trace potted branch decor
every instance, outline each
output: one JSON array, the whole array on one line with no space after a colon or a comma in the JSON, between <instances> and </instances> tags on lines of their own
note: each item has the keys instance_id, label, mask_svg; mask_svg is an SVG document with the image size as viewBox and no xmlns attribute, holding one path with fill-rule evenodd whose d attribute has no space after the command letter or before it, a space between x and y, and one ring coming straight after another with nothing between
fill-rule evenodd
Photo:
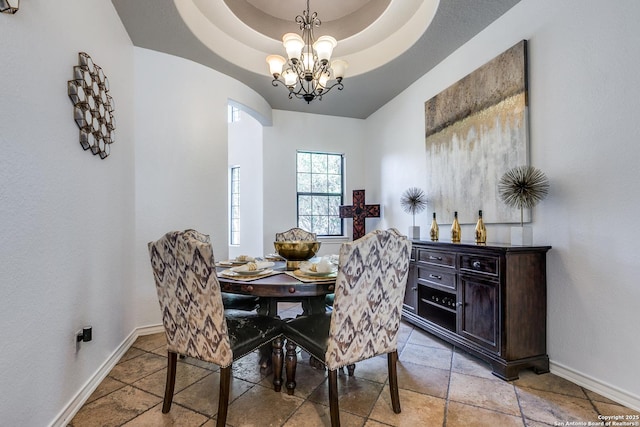
<instances>
[{"instance_id":1,"label":"potted branch decor","mask_svg":"<svg viewBox=\"0 0 640 427\"><path fill-rule=\"evenodd\" d=\"M426 197L422 189L413 187L406 190L401 197L401 206L405 212L412 214L413 218L413 226L409 228L409 237L415 239L420 239L420 227L415 225L415 215L421 212L426 208L427 204Z\"/></svg>"},{"instance_id":2,"label":"potted branch decor","mask_svg":"<svg viewBox=\"0 0 640 427\"><path fill-rule=\"evenodd\" d=\"M528 245L532 244L532 228L524 226L524 208L532 208L547 196L549 188L549 181L543 172L531 166L518 166L507 171L501 178L498 184L498 189L499 195L502 201L509 206L520 209L520 227L511 227L511 241L512 245Z\"/></svg>"}]
</instances>

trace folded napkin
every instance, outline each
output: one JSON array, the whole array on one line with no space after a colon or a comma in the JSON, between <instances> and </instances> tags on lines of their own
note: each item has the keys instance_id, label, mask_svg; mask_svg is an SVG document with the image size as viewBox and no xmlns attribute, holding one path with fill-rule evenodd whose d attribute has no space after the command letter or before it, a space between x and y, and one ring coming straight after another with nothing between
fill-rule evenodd
<instances>
[{"instance_id":1,"label":"folded napkin","mask_svg":"<svg viewBox=\"0 0 640 427\"><path fill-rule=\"evenodd\" d=\"M336 270L336 266L329 261L328 259L323 257L318 263L314 263L308 262L301 264L300 268L303 272L308 271L306 272L321 273L331 273Z\"/></svg>"}]
</instances>

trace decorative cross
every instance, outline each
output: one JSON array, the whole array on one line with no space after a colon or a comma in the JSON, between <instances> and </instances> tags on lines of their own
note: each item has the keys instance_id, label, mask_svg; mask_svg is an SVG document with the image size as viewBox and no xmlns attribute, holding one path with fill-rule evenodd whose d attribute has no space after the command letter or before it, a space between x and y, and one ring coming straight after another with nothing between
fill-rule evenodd
<instances>
[{"instance_id":1,"label":"decorative cross","mask_svg":"<svg viewBox=\"0 0 640 427\"><path fill-rule=\"evenodd\" d=\"M365 218L370 217L380 217L380 204L372 205L365 205L365 190L353 190L353 206L339 206L339 214L340 218L353 218L353 240L356 240L362 237L366 234L365 227Z\"/></svg>"}]
</instances>

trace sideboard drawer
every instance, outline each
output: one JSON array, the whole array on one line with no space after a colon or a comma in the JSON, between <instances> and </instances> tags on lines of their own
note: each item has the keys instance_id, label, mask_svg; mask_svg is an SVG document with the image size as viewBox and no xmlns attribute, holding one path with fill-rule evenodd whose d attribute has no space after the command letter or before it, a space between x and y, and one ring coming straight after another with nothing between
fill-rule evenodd
<instances>
[{"instance_id":1,"label":"sideboard drawer","mask_svg":"<svg viewBox=\"0 0 640 427\"><path fill-rule=\"evenodd\" d=\"M452 272L442 272L436 269L428 268L418 267L418 271L417 275L418 283L426 283L454 290L456 289L456 274Z\"/></svg>"},{"instance_id":2,"label":"sideboard drawer","mask_svg":"<svg viewBox=\"0 0 640 427\"><path fill-rule=\"evenodd\" d=\"M486 274L493 276L498 276L499 270L499 258L464 254L460 254L460 270Z\"/></svg>"},{"instance_id":3,"label":"sideboard drawer","mask_svg":"<svg viewBox=\"0 0 640 427\"><path fill-rule=\"evenodd\" d=\"M418 249L418 256L417 261L423 263L453 268L455 267L455 253L437 251L433 251L422 249Z\"/></svg>"}]
</instances>

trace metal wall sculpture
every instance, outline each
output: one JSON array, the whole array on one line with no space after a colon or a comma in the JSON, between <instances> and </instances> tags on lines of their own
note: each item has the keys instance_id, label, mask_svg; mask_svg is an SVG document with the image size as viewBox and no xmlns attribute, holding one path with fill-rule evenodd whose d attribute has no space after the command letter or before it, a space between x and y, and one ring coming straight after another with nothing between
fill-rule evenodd
<instances>
[{"instance_id":1,"label":"metal wall sculpture","mask_svg":"<svg viewBox=\"0 0 640 427\"><path fill-rule=\"evenodd\" d=\"M68 81L68 95L74 105L74 119L80 130L80 144L84 150L90 150L94 155L98 154L102 160L110 154L110 146L114 141L115 135L114 100L109 94L109 82L101 67L95 64L87 53L79 52L79 65L73 67L74 78Z\"/></svg>"},{"instance_id":2,"label":"metal wall sculpture","mask_svg":"<svg viewBox=\"0 0 640 427\"><path fill-rule=\"evenodd\" d=\"M432 98L425 103L425 118L427 185L426 191L438 216L444 220L452 220L454 212L458 210L460 223L475 223L477 211L482 209L485 222L500 223L520 223L520 214L500 201L497 184L501 176L508 170L516 166L528 164L528 127L527 58L526 41L525 39ZM524 222L530 222L530 210L524 212Z\"/></svg>"}]
</instances>

